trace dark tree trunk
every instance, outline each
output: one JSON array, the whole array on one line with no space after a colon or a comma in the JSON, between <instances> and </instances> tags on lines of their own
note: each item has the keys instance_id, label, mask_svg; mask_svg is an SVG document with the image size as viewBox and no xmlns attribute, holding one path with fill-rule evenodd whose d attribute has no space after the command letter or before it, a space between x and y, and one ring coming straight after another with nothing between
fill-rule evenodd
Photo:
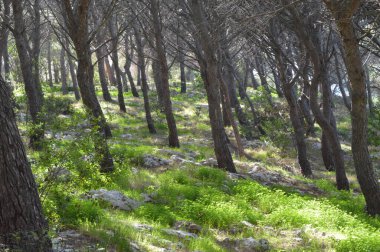
<instances>
[{"instance_id":1,"label":"dark tree trunk","mask_svg":"<svg viewBox=\"0 0 380 252\"><path fill-rule=\"evenodd\" d=\"M312 34L314 37L314 42L308 33L305 28L306 25L292 6L290 9L295 19L296 26L295 31L300 40L305 46L310 56L314 72L313 78L311 82L310 99L310 105L316 120L326 135L330 144L333 156L336 173L336 178L337 188L340 190L349 190L349 182L346 175L343 154L336 130L334 128L331 124L331 118L326 118L320 109L318 99L318 88L321 81L325 83L326 69L324 59L322 59L323 55L320 51L318 34L315 30L316 34ZM327 84L322 82L322 86Z\"/></svg>"},{"instance_id":2,"label":"dark tree trunk","mask_svg":"<svg viewBox=\"0 0 380 252\"><path fill-rule=\"evenodd\" d=\"M335 60L335 67L337 79L339 87L339 89L343 99L343 101L346 107L350 112L351 110L351 106L350 97L347 97L346 91L344 86L343 81L339 67L340 66L338 58L337 53L334 54Z\"/></svg>"},{"instance_id":3,"label":"dark tree trunk","mask_svg":"<svg viewBox=\"0 0 380 252\"><path fill-rule=\"evenodd\" d=\"M154 60L153 60L152 64L153 76L154 82L156 87L158 103L161 110L164 110L163 91L162 84L162 79L160 66L158 61Z\"/></svg>"},{"instance_id":4,"label":"dark tree trunk","mask_svg":"<svg viewBox=\"0 0 380 252\"><path fill-rule=\"evenodd\" d=\"M48 73L49 86L52 87L53 87L53 80L52 65L52 61L51 52L52 46L51 44L52 36L50 33L49 36L47 43L48 50L47 55Z\"/></svg>"},{"instance_id":5,"label":"dark tree trunk","mask_svg":"<svg viewBox=\"0 0 380 252\"><path fill-rule=\"evenodd\" d=\"M138 65L137 68L137 86L141 86L142 82L141 84L142 80L141 81L142 77L141 79L142 72L141 74L141 69Z\"/></svg>"},{"instance_id":6,"label":"dark tree trunk","mask_svg":"<svg viewBox=\"0 0 380 252\"><path fill-rule=\"evenodd\" d=\"M154 123L151 115L151 111L148 93L148 86L146 74L146 69L143 44L140 32L139 32L138 28L134 27L136 44L138 57L138 67L139 71L141 74L141 87L143 95L144 101L144 106L147 124L150 133L152 134L156 134L157 132L154 126Z\"/></svg>"},{"instance_id":7,"label":"dark tree trunk","mask_svg":"<svg viewBox=\"0 0 380 252\"><path fill-rule=\"evenodd\" d=\"M335 19L341 36L344 49L344 54L346 61L346 66L349 78L351 82L352 90L352 109L351 113L352 119L352 150L355 168L359 183L367 204L367 210L370 215L380 215L380 187L373 169L368 149L368 143L366 103L366 88L364 72L357 38L352 21L352 15L356 12L360 5L360 1L344 1L344 2L333 0L335 1L324 1L332 12Z\"/></svg>"},{"instance_id":8,"label":"dark tree trunk","mask_svg":"<svg viewBox=\"0 0 380 252\"><path fill-rule=\"evenodd\" d=\"M13 111L10 91L1 76L0 79L0 129L0 165L0 244L3 244L12 251L41 251L43 252L52 250L51 243L48 233L48 226L43 214L36 185L16 123L15 115Z\"/></svg>"},{"instance_id":9,"label":"dark tree trunk","mask_svg":"<svg viewBox=\"0 0 380 252\"><path fill-rule=\"evenodd\" d=\"M374 104L372 95L371 82L369 69L367 64L364 68L365 72L365 77L367 93L367 98L369 111L370 115L372 115L374 111Z\"/></svg>"},{"instance_id":10,"label":"dark tree trunk","mask_svg":"<svg viewBox=\"0 0 380 252\"><path fill-rule=\"evenodd\" d=\"M114 68L110 64L108 56L105 56L104 58L105 68L106 74L111 85L113 86L117 86L117 81L116 81Z\"/></svg>"},{"instance_id":11,"label":"dark tree trunk","mask_svg":"<svg viewBox=\"0 0 380 252\"><path fill-rule=\"evenodd\" d=\"M164 106L164 110L169 131L168 135L170 147L175 147L180 148L176 123L172 109L172 104L170 95L169 80L169 68L168 68L166 55L164 42L162 32L162 20L160 20L160 6L159 1L155 0L150 0L150 8L153 20L153 25L155 40L155 47L158 58L158 64L160 71L161 82L162 94L162 101Z\"/></svg>"},{"instance_id":12,"label":"dark tree trunk","mask_svg":"<svg viewBox=\"0 0 380 252\"><path fill-rule=\"evenodd\" d=\"M130 69L131 67L133 55L133 47L131 46L132 53L129 52L129 36L126 36L125 39L125 47L126 59L126 63L124 67L126 75L127 75L129 83L131 88L132 94L135 97L139 97L138 91L137 91L132 74Z\"/></svg>"},{"instance_id":13,"label":"dark tree trunk","mask_svg":"<svg viewBox=\"0 0 380 252\"><path fill-rule=\"evenodd\" d=\"M265 89L268 101L272 106L273 104L272 99L271 92L266 76L263 59L261 55L255 57L255 61L256 69L260 79L261 84L264 88Z\"/></svg>"},{"instance_id":14,"label":"dark tree trunk","mask_svg":"<svg viewBox=\"0 0 380 252\"><path fill-rule=\"evenodd\" d=\"M60 82L59 67L56 62L53 62L54 78L54 83L57 84Z\"/></svg>"},{"instance_id":15,"label":"dark tree trunk","mask_svg":"<svg viewBox=\"0 0 380 252\"><path fill-rule=\"evenodd\" d=\"M181 89L181 93L186 93L187 91L186 77L185 64L185 55L182 47L180 46L182 45L178 45L179 49L178 54L178 59L180 66L180 71Z\"/></svg>"},{"instance_id":16,"label":"dark tree trunk","mask_svg":"<svg viewBox=\"0 0 380 252\"><path fill-rule=\"evenodd\" d=\"M214 48L211 42L212 41L206 19L201 4L198 0L194 0L189 3L192 14L192 18L198 33L193 35L202 49L204 55L200 56L201 52L198 52L199 62L200 63L201 75L205 85L209 107L209 114L215 153L219 168L223 168L230 172L236 172L231 153L228 147L228 139L227 139L223 124L222 113L220 106L221 102L220 87L220 83L218 79L218 65L215 57L216 53L216 48Z\"/></svg>"},{"instance_id":17,"label":"dark tree trunk","mask_svg":"<svg viewBox=\"0 0 380 252\"><path fill-rule=\"evenodd\" d=\"M116 78L118 93L118 99L119 107L120 111L125 112L126 112L126 108L124 98L124 93L122 79L121 77L122 73L119 66L118 47L117 26L117 22L115 18L111 18L109 22L109 28L112 39L111 44L112 42L112 52L111 56L114 68L115 68Z\"/></svg>"},{"instance_id":18,"label":"dark tree trunk","mask_svg":"<svg viewBox=\"0 0 380 252\"><path fill-rule=\"evenodd\" d=\"M33 61L38 61L39 49L33 49L31 53L29 49L29 44L26 32L25 23L23 17L22 1L18 0L12 0L14 23L14 31L13 31L15 39L17 51L19 56L21 69L25 87L25 91L27 96L28 104L33 123L35 127L30 137L30 143L31 147L36 149L40 148L40 140L42 140L44 136L44 124L41 113L43 104L43 95L41 86L39 82L39 72L34 72L38 70L38 63ZM33 46L39 46L38 39L33 38L34 43ZM36 34L33 36L40 36Z\"/></svg>"},{"instance_id":19,"label":"dark tree trunk","mask_svg":"<svg viewBox=\"0 0 380 252\"><path fill-rule=\"evenodd\" d=\"M68 52L67 56L68 60L69 67L71 79L73 84L74 93L75 97L75 98L78 102L81 98L79 90L77 78L75 68L75 66L72 60L70 50L69 45L70 44L66 43Z\"/></svg>"},{"instance_id":20,"label":"dark tree trunk","mask_svg":"<svg viewBox=\"0 0 380 252\"><path fill-rule=\"evenodd\" d=\"M290 83L287 79L287 71L280 52L276 52L275 55L278 63L278 67L280 78L279 76L282 85L282 89L284 92L285 97L289 107L289 111L290 117L294 132L296 142L298 162L300 166L302 174L306 177L312 177L312 172L309 161L308 162L307 152L304 129L301 120L299 109L297 102L297 99L293 85L295 83Z\"/></svg>"},{"instance_id":21,"label":"dark tree trunk","mask_svg":"<svg viewBox=\"0 0 380 252\"><path fill-rule=\"evenodd\" d=\"M67 72L65 58L65 49L63 48L61 48L60 57L60 64L61 76L62 85L61 87L63 96L68 94L67 79Z\"/></svg>"},{"instance_id":22,"label":"dark tree trunk","mask_svg":"<svg viewBox=\"0 0 380 252\"><path fill-rule=\"evenodd\" d=\"M98 67L98 71L100 80L101 87L102 89L103 99L108 102L112 102L112 98L108 88L108 84L105 71L104 51L102 48L101 48L99 48L96 52L96 56L98 61L97 63Z\"/></svg>"},{"instance_id":23,"label":"dark tree trunk","mask_svg":"<svg viewBox=\"0 0 380 252\"><path fill-rule=\"evenodd\" d=\"M304 118L305 118L306 123L307 127L306 136L312 135L310 136L315 136L315 130L313 114L312 114L310 106L310 84L307 69L309 65L310 64L306 64L302 74L303 82L303 86L302 93L300 97L298 102Z\"/></svg>"},{"instance_id":24,"label":"dark tree trunk","mask_svg":"<svg viewBox=\"0 0 380 252\"><path fill-rule=\"evenodd\" d=\"M112 136L111 131L107 123L96 95L93 81L94 73L91 57L90 43L88 43L89 34L88 29L88 22L89 0L81 0L73 8L70 1L66 1L62 2L62 8L69 34L73 42L77 56L78 64L77 78L82 100L90 115L90 120L93 126L98 128L98 134L94 138L96 156L100 163L100 168L101 172L110 172L114 170L113 158L110 154L106 138ZM74 13L78 16L74 18Z\"/></svg>"},{"instance_id":25,"label":"dark tree trunk","mask_svg":"<svg viewBox=\"0 0 380 252\"><path fill-rule=\"evenodd\" d=\"M276 72L275 68L272 69L273 78L276 89L276 91L278 95L278 97L283 98L284 96L284 94L281 86L281 82L279 77L277 73Z\"/></svg>"}]
</instances>

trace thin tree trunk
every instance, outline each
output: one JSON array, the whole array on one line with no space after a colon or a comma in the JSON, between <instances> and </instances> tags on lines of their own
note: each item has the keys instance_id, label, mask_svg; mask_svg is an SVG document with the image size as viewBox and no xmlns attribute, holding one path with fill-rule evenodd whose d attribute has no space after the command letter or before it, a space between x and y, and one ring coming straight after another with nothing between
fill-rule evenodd
<instances>
[{"instance_id":1,"label":"thin tree trunk","mask_svg":"<svg viewBox=\"0 0 380 252\"><path fill-rule=\"evenodd\" d=\"M115 68L116 79L118 92L118 99L119 107L120 111L125 112L126 112L126 108L124 98L124 93L122 80L121 76L122 74L119 65L119 60L117 48L118 46L117 29L117 22L115 18L111 18L109 22L109 28L112 39L111 44L112 42L112 54L111 56L114 68Z\"/></svg>"},{"instance_id":2,"label":"thin tree trunk","mask_svg":"<svg viewBox=\"0 0 380 252\"><path fill-rule=\"evenodd\" d=\"M52 64L52 59L51 54L52 44L51 42L52 38L52 34L49 34L49 37L47 43L48 50L47 55L48 73L49 86L52 87L53 87L53 81Z\"/></svg>"},{"instance_id":3,"label":"thin tree trunk","mask_svg":"<svg viewBox=\"0 0 380 252\"><path fill-rule=\"evenodd\" d=\"M99 160L101 172L110 172L114 170L114 166L113 159L110 153L107 142L107 137L111 137L112 135L110 128L107 123L96 95L93 79L94 77L94 70L91 59L91 52L90 43L88 43L89 34L88 27L88 23L89 1L83 0L73 7L70 1L65 1L61 3L63 12L68 30L68 32L73 42L78 61L77 79L83 102L89 113L92 126L98 128L98 134L94 137L96 158ZM74 14L78 16L78 18L73 18Z\"/></svg>"},{"instance_id":4,"label":"thin tree trunk","mask_svg":"<svg viewBox=\"0 0 380 252\"><path fill-rule=\"evenodd\" d=\"M60 63L61 69L60 67L61 72L61 76L62 84L61 89L62 87L62 93L63 95L67 95L68 94L67 79L67 72L65 58L65 49L63 48L61 48L60 57Z\"/></svg>"},{"instance_id":5,"label":"thin tree trunk","mask_svg":"<svg viewBox=\"0 0 380 252\"><path fill-rule=\"evenodd\" d=\"M132 74L130 69L132 64L133 53L134 51L132 45L131 48L132 52L130 54L129 49L129 36L125 36L125 47L126 59L126 63L124 67L126 74L128 78L129 83L131 88L132 94L135 97L139 97L138 91L137 91Z\"/></svg>"},{"instance_id":6,"label":"thin tree trunk","mask_svg":"<svg viewBox=\"0 0 380 252\"><path fill-rule=\"evenodd\" d=\"M14 34L17 50L19 57L22 74L25 86L25 90L27 97L29 109L32 119L35 128L34 128L30 137L30 144L32 148L38 149L41 147L40 142L44 136L44 122L41 114L43 103L43 96L42 89L39 82L38 73L34 72L39 68L32 61L36 60L36 50L33 50L32 55L29 53L27 48L29 48L25 25L23 18L22 2L18 0L12 0L14 23Z\"/></svg>"},{"instance_id":7,"label":"thin tree trunk","mask_svg":"<svg viewBox=\"0 0 380 252\"><path fill-rule=\"evenodd\" d=\"M339 62L337 54L335 52L334 56L335 60L335 69L338 83L340 92L342 96L344 104L345 104L346 108L350 111L351 111L351 106L350 97L347 97L347 95L344 87L343 82L341 75L341 73L339 67Z\"/></svg>"},{"instance_id":8,"label":"thin tree trunk","mask_svg":"<svg viewBox=\"0 0 380 252\"><path fill-rule=\"evenodd\" d=\"M280 52L274 53L278 63L279 76L282 86L282 90L284 91L284 95L288 104L290 117L294 132L296 142L298 162L300 166L301 170L303 176L308 177L312 177L312 172L309 161L308 162L307 152L304 129L301 121L300 116L299 108L297 103L297 99L293 85L295 83L288 83L286 71L285 66L281 56Z\"/></svg>"},{"instance_id":9,"label":"thin tree trunk","mask_svg":"<svg viewBox=\"0 0 380 252\"><path fill-rule=\"evenodd\" d=\"M112 67L109 61L108 56L105 56L104 59L105 67L105 71L109 81L112 86L117 86L117 81L116 81L114 68Z\"/></svg>"},{"instance_id":10,"label":"thin tree trunk","mask_svg":"<svg viewBox=\"0 0 380 252\"><path fill-rule=\"evenodd\" d=\"M71 79L73 84L74 93L75 97L75 98L78 102L81 98L79 90L77 78L75 68L75 66L72 60L71 55L70 56L69 53L67 55L69 67ZM69 49L68 43L66 43L67 47L67 51L68 49L70 53L70 47Z\"/></svg>"},{"instance_id":11,"label":"thin tree trunk","mask_svg":"<svg viewBox=\"0 0 380 252\"><path fill-rule=\"evenodd\" d=\"M97 62L98 60L97 66L98 64L98 70L100 81L101 87L102 89L103 99L108 102L112 102L112 98L108 88L108 84L105 71L104 51L104 49L100 48L99 48L96 52Z\"/></svg>"},{"instance_id":12,"label":"thin tree trunk","mask_svg":"<svg viewBox=\"0 0 380 252\"><path fill-rule=\"evenodd\" d=\"M143 45L141 35L136 27L135 29L134 27L135 33L135 37L137 49L138 59L138 69L140 69L141 75L141 87L143 95L144 101L144 106L147 124L150 133L152 134L156 134L157 132L154 126L154 123L151 115L151 111L148 93L148 85L145 70L146 68L144 56Z\"/></svg>"}]
</instances>

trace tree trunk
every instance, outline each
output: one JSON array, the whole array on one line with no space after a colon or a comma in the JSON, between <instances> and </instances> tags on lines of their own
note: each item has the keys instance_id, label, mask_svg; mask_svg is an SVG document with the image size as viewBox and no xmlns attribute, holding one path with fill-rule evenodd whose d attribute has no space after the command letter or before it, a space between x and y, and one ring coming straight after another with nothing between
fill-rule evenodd
<instances>
[{"instance_id":1,"label":"tree trunk","mask_svg":"<svg viewBox=\"0 0 380 252\"><path fill-rule=\"evenodd\" d=\"M169 132L168 134L169 142L169 147L175 147L179 148L180 146L177 129L176 123L172 109L172 104L170 95L169 80L169 68L168 68L166 55L164 42L162 32L162 20L160 20L160 6L158 0L150 0L150 4L153 21L153 25L155 40L155 47L158 58L160 73L161 80L162 96L163 105Z\"/></svg>"},{"instance_id":2,"label":"tree trunk","mask_svg":"<svg viewBox=\"0 0 380 252\"><path fill-rule=\"evenodd\" d=\"M3 244L12 251L52 251L51 242L48 233L48 226L42 212L42 207L39 198L36 185L16 123L15 115L13 111L10 91L1 76L0 79L0 127L2 130L0 132L0 185L0 244Z\"/></svg>"},{"instance_id":3,"label":"tree trunk","mask_svg":"<svg viewBox=\"0 0 380 252\"><path fill-rule=\"evenodd\" d=\"M112 98L108 88L108 84L105 70L104 51L104 49L100 48L96 51L96 53L97 61L99 77L100 79L101 88L102 88L103 99L108 102L112 102Z\"/></svg>"},{"instance_id":4,"label":"tree trunk","mask_svg":"<svg viewBox=\"0 0 380 252\"><path fill-rule=\"evenodd\" d=\"M72 60L70 53L69 43L66 43L68 52L69 52L67 55L69 67L71 79L72 80L75 97L75 98L78 102L81 98L78 85L77 77L76 75L75 66Z\"/></svg>"},{"instance_id":5,"label":"tree trunk","mask_svg":"<svg viewBox=\"0 0 380 252\"><path fill-rule=\"evenodd\" d=\"M178 45L179 50L178 55L178 59L180 66L180 71L181 89L181 93L186 93L187 91L186 79L185 62L185 55L181 46L182 45Z\"/></svg>"},{"instance_id":6,"label":"tree trunk","mask_svg":"<svg viewBox=\"0 0 380 252\"><path fill-rule=\"evenodd\" d=\"M311 82L310 97L310 105L316 120L326 135L330 144L333 156L336 172L336 178L337 188L340 190L349 190L349 182L346 175L343 154L336 130L334 128L330 123L331 118L326 118L320 109L318 99L318 87L322 80L322 85L327 85L324 82L326 74L326 69L324 59L320 58L324 55L320 52L319 42L318 31L313 31L318 34L311 34L315 37L312 39L306 29L306 25L293 7L289 8L295 19L295 25L296 23L295 31L300 40L305 46L309 54L313 69L313 78ZM326 91L326 87L324 87Z\"/></svg>"},{"instance_id":7,"label":"tree trunk","mask_svg":"<svg viewBox=\"0 0 380 252\"><path fill-rule=\"evenodd\" d=\"M109 61L108 56L104 56L105 70L107 76L109 81L112 86L117 86L117 82L115 77L115 73L114 69L111 65Z\"/></svg>"},{"instance_id":8,"label":"tree trunk","mask_svg":"<svg viewBox=\"0 0 380 252\"><path fill-rule=\"evenodd\" d=\"M342 40L346 62L346 66L352 89L352 109L351 113L352 121L352 150L355 168L359 183L367 204L367 210L370 215L380 215L380 187L373 169L368 149L368 137L366 103L366 88L364 72L361 59L358 42L354 29L352 21L352 15L356 12L360 5L360 1L344 1L346 2L333 1L329 2L325 1L326 4L332 12L337 24Z\"/></svg>"},{"instance_id":9,"label":"tree trunk","mask_svg":"<svg viewBox=\"0 0 380 252\"><path fill-rule=\"evenodd\" d=\"M135 37L137 49L138 59L138 70L141 74L141 87L143 95L144 101L144 106L147 124L150 133L152 134L156 134L157 132L154 126L154 123L151 115L151 111L148 93L148 85L146 75L146 68L144 56L144 52L142 40L140 32L139 33L138 28L134 27L135 33Z\"/></svg>"},{"instance_id":10,"label":"tree trunk","mask_svg":"<svg viewBox=\"0 0 380 252\"><path fill-rule=\"evenodd\" d=\"M222 112L220 106L221 102L220 89L220 83L218 79L218 68L217 61L215 57L216 53L216 48L214 48L211 42L212 41L206 19L201 4L198 0L192 0L189 4L192 11L192 18L198 33L193 35L194 39L196 39L201 47L203 52L203 57L198 56L201 70L201 75L205 85L209 107L209 114L212 133L212 137L214 142L214 149L219 168L223 168L230 172L236 173L236 169L232 157L231 153L228 147L228 141L223 125Z\"/></svg>"},{"instance_id":11,"label":"tree trunk","mask_svg":"<svg viewBox=\"0 0 380 252\"><path fill-rule=\"evenodd\" d=\"M39 142L44 138L44 124L41 113L43 104L43 96L42 89L39 82L38 73L34 72L39 68L31 61L35 61L37 56L34 49L31 55L28 50L29 47L23 15L22 2L19 0L12 0L14 23L14 34L17 50L19 57L22 74L25 86L25 91L27 96L28 104L34 127L30 136L30 144L32 148L38 149L41 147ZM39 46L38 44L34 46Z\"/></svg>"},{"instance_id":12,"label":"tree trunk","mask_svg":"<svg viewBox=\"0 0 380 252\"><path fill-rule=\"evenodd\" d=\"M59 68L56 62L53 61L54 78L54 83L57 84L60 82Z\"/></svg>"},{"instance_id":13,"label":"tree trunk","mask_svg":"<svg viewBox=\"0 0 380 252\"><path fill-rule=\"evenodd\" d=\"M60 57L60 65L62 86L61 87L63 96L68 94L67 79L67 72L65 58L65 49L63 48L61 48Z\"/></svg>"},{"instance_id":14,"label":"tree trunk","mask_svg":"<svg viewBox=\"0 0 380 252\"><path fill-rule=\"evenodd\" d=\"M83 103L87 109L90 116L90 120L93 127L98 127L98 134L94 136L95 148L95 152L98 160L100 160L100 172L110 172L114 170L113 158L110 154L106 138L113 136L107 123L96 95L93 81L94 71L91 59L91 52L90 43L88 43L89 32L88 31L88 22L89 0L82 0L73 7L70 1L66 1L62 2L62 8L69 34L73 42L78 60L77 78ZM75 13L79 18L73 18Z\"/></svg>"},{"instance_id":15,"label":"tree trunk","mask_svg":"<svg viewBox=\"0 0 380 252\"><path fill-rule=\"evenodd\" d=\"M139 97L138 91L137 91L132 74L130 69L131 67L133 55L133 47L131 46L132 53L129 52L129 37L127 36L125 36L125 47L126 59L126 63L124 67L126 74L128 78L129 83L131 88L132 94L135 97Z\"/></svg>"},{"instance_id":16,"label":"tree trunk","mask_svg":"<svg viewBox=\"0 0 380 252\"><path fill-rule=\"evenodd\" d=\"M308 162L307 152L304 129L301 120L299 109L297 102L297 98L293 87L293 83L288 83L286 71L285 66L280 53L276 51L275 56L278 62L279 78L281 82L285 97L289 107L289 111L290 117L294 132L296 143L298 162L300 166L301 170L303 176L308 177L312 177L312 172L309 161Z\"/></svg>"},{"instance_id":17,"label":"tree trunk","mask_svg":"<svg viewBox=\"0 0 380 252\"><path fill-rule=\"evenodd\" d=\"M343 100L344 103L346 107L350 112L351 110L351 106L350 97L347 97L347 95L344 87L343 82L341 75L341 73L339 67L339 62L338 58L337 53L334 54L335 62L335 67L338 84L339 85L339 89L341 93Z\"/></svg>"},{"instance_id":18,"label":"tree trunk","mask_svg":"<svg viewBox=\"0 0 380 252\"><path fill-rule=\"evenodd\" d=\"M124 98L124 93L122 80L121 76L122 74L119 66L118 47L117 26L117 22L114 18L110 18L109 24L109 28L112 39L111 44L112 42L112 52L111 56L116 75L116 79L118 92L118 102L120 111L125 112L126 112L126 108Z\"/></svg>"},{"instance_id":19,"label":"tree trunk","mask_svg":"<svg viewBox=\"0 0 380 252\"><path fill-rule=\"evenodd\" d=\"M309 79L307 71L309 64L306 64L302 74L303 82L303 86L302 93L299 99L298 103L306 122L307 126L306 136L315 136L316 132L315 131L314 120L313 115L311 111L310 104L310 86Z\"/></svg>"},{"instance_id":20,"label":"tree trunk","mask_svg":"<svg viewBox=\"0 0 380 252\"><path fill-rule=\"evenodd\" d=\"M159 64L161 64L157 61L155 60L154 59L152 63L153 77L156 89L158 102L159 106L162 111L164 110L163 92L162 83L161 70Z\"/></svg>"},{"instance_id":21,"label":"tree trunk","mask_svg":"<svg viewBox=\"0 0 380 252\"><path fill-rule=\"evenodd\" d=\"M53 80L52 65L52 61L51 52L52 46L51 39L52 41L52 36L50 33L49 36L47 43L48 43L47 48L48 46L47 58L48 70L48 74L49 86L52 87L53 87Z\"/></svg>"}]
</instances>

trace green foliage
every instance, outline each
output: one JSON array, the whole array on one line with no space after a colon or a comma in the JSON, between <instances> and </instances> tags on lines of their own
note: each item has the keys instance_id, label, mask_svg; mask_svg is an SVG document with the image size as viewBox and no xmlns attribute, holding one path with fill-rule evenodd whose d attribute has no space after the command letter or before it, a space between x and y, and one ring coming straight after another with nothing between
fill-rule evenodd
<instances>
[{"instance_id":1,"label":"green foliage","mask_svg":"<svg viewBox=\"0 0 380 252\"><path fill-rule=\"evenodd\" d=\"M379 146L380 144L380 131L379 127L380 123L380 106L379 106L375 108L372 114L369 118L368 125L368 139L370 144L375 146Z\"/></svg>"},{"instance_id":2,"label":"green foliage","mask_svg":"<svg viewBox=\"0 0 380 252\"><path fill-rule=\"evenodd\" d=\"M196 72L198 73L195 73L195 76L193 85L198 89L204 88L204 83L200 73Z\"/></svg>"},{"instance_id":3,"label":"green foliage","mask_svg":"<svg viewBox=\"0 0 380 252\"><path fill-rule=\"evenodd\" d=\"M50 210L53 208L59 218L60 224L68 226L77 226L84 222L96 222L102 219L104 215L103 211L99 205L96 201L91 201L80 199L68 194L64 191L59 188L51 192Z\"/></svg>"},{"instance_id":4,"label":"green foliage","mask_svg":"<svg viewBox=\"0 0 380 252\"><path fill-rule=\"evenodd\" d=\"M157 222L164 226L170 226L174 224L175 220L176 220L174 214L169 210L171 209L167 206L160 205L154 204L146 204L137 209L137 210L135 214L139 217L144 218L144 219Z\"/></svg>"},{"instance_id":5,"label":"green foliage","mask_svg":"<svg viewBox=\"0 0 380 252\"><path fill-rule=\"evenodd\" d=\"M45 99L44 107L44 111L48 114L46 115L55 115L62 114L66 115L73 114L74 110L73 105L72 107L73 101L73 99L69 97L65 96L55 96L53 95Z\"/></svg>"}]
</instances>

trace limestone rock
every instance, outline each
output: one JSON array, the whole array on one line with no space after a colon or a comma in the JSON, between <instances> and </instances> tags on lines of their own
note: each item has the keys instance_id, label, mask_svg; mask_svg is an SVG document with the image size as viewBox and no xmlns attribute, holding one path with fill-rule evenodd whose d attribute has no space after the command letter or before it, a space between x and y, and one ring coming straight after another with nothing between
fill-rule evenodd
<instances>
[{"instance_id":1,"label":"limestone rock","mask_svg":"<svg viewBox=\"0 0 380 252\"><path fill-rule=\"evenodd\" d=\"M123 210L127 211L131 211L139 207L142 203L135 200L127 197L122 193L118 191L109 191L104 189L101 189L97 190L93 190L87 193L92 199L98 199L103 200L109 203L114 207Z\"/></svg>"},{"instance_id":2,"label":"limestone rock","mask_svg":"<svg viewBox=\"0 0 380 252\"><path fill-rule=\"evenodd\" d=\"M195 238L199 237L195 234L180 230L170 229L163 229L164 232L170 235L177 236L178 238L185 239L189 239Z\"/></svg>"},{"instance_id":3,"label":"limestone rock","mask_svg":"<svg viewBox=\"0 0 380 252\"><path fill-rule=\"evenodd\" d=\"M166 166L170 164L170 162L168 160L160 158L150 155L147 154L143 156L143 166L146 168L158 168L156 167Z\"/></svg>"}]
</instances>

